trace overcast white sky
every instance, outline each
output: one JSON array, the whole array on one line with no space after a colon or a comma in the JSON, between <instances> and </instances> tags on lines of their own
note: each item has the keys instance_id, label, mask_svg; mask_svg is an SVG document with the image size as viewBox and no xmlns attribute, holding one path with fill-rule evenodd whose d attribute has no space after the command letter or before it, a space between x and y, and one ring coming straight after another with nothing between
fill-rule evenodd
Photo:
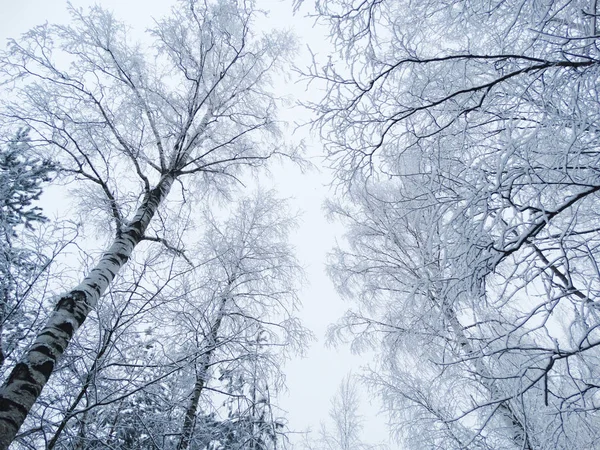
<instances>
[{"instance_id":1,"label":"overcast white sky","mask_svg":"<svg viewBox=\"0 0 600 450\"><path fill-rule=\"evenodd\" d=\"M307 270L307 276L310 284L301 294L303 306L300 316L319 339L313 344L306 358L291 360L286 367L288 395L283 395L280 403L288 412L289 425L291 429L300 431L310 427L317 430L320 420L327 418L331 398L345 374L351 369L356 373L365 361L364 357L352 356L346 348L331 349L324 347L324 336L327 325L336 320L347 307L336 293L325 272L326 255L343 232L339 225L331 224L323 217L322 204L328 193L326 185L329 181L326 171L301 174L296 168L276 166L272 168L273 177L272 182L281 195L294 198L293 205L303 212L300 228L294 236L294 242L300 259ZM65 0L0 0L0 38L3 48L8 37L17 37L31 27L44 22L64 22L68 20ZM283 27L293 29L298 36L301 49L296 63L300 68L309 64L305 48L308 43L314 51L325 54L329 51L325 44L325 38L322 30L312 28L313 21L292 14L292 2L288 0L257 0L260 7L271 12L269 18L265 19L265 27ZM128 23L139 32L152 25L152 18L167 14L174 0L71 0L75 7L85 7L97 3L114 11L117 17ZM373 443L385 440L384 417L373 418L365 429L368 441ZM305 90L303 85L287 82L281 84L281 95L288 95L295 99L305 100L315 94ZM321 149L315 136L308 148L314 164L319 165ZM288 120L301 119L308 114L296 107L293 111L283 111L283 118ZM362 415L373 417L377 407L369 406L365 396L365 403ZM306 137L307 130L302 130L299 137Z\"/></svg>"}]
</instances>

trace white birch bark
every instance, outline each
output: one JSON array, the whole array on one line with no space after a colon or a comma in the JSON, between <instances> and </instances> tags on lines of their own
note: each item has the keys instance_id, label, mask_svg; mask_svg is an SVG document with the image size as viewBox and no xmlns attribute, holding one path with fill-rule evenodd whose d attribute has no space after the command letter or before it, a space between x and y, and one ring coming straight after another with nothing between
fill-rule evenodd
<instances>
[{"instance_id":1,"label":"white birch bark","mask_svg":"<svg viewBox=\"0 0 600 450\"><path fill-rule=\"evenodd\" d=\"M174 173L166 173L153 190L147 193L135 216L121 231L97 264L80 284L60 297L46 325L39 334L33 344L13 370L4 385L0 390L0 450L6 450L14 438L32 406L38 397L74 334L82 324L119 271L132 255L134 249L142 239L149 224L159 206L169 193L175 178Z\"/></svg>"},{"instance_id":2,"label":"white birch bark","mask_svg":"<svg viewBox=\"0 0 600 450\"><path fill-rule=\"evenodd\" d=\"M178 446L178 450L186 450L189 446L192 437L197 415L197 410L200 397L205 386L208 381L208 370L212 360L212 356L217 344L218 333L223 319L225 315L225 307L229 297L222 298L222 300L215 320L207 337L207 350L202 356L199 369L196 375L195 383L186 412L182 429L182 435Z\"/></svg>"},{"instance_id":3,"label":"white birch bark","mask_svg":"<svg viewBox=\"0 0 600 450\"><path fill-rule=\"evenodd\" d=\"M506 400L500 400L504 397L497 387L493 382L493 378L485 365L479 358L475 358L474 363L476 373L480 375L479 380L489 393L492 401L499 401L498 410L507 429L511 430L510 435L517 448L525 450L533 450L534 448L531 443L526 428L513 409L510 403ZM457 342L465 356L471 357L476 353L464 332L464 329L457 317L454 309L449 305L444 308L444 314L449 322Z\"/></svg>"}]
</instances>

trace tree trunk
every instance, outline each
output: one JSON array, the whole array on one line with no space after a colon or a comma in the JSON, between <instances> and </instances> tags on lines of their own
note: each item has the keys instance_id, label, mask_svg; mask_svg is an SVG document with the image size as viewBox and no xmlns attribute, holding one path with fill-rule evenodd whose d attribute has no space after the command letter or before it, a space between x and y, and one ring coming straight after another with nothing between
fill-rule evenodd
<instances>
[{"instance_id":1,"label":"tree trunk","mask_svg":"<svg viewBox=\"0 0 600 450\"><path fill-rule=\"evenodd\" d=\"M498 409L508 429L512 430L511 437L518 449L529 450L533 450L531 443L524 425L515 413L511 405L508 401L500 401ZM455 311L451 306L444 306L444 314L448 320L462 350L467 357L472 357L475 352L469 340L465 334L462 325L459 321ZM493 382L493 380L484 364L476 357L474 361L476 373L481 374L480 381L490 394L492 400L499 399L503 396Z\"/></svg>"},{"instance_id":2,"label":"tree trunk","mask_svg":"<svg viewBox=\"0 0 600 450\"><path fill-rule=\"evenodd\" d=\"M225 314L225 306L229 297L225 297L221 302L217 317L210 330L207 340L207 351L203 354L199 369L196 374L196 379L194 387L184 419L184 423L182 429L182 436L178 446L178 450L186 450L190 443L197 414L197 408L201 394L207 381L207 373L211 362L212 356L217 344L218 332L223 318Z\"/></svg>"},{"instance_id":3,"label":"tree trunk","mask_svg":"<svg viewBox=\"0 0 600 450\"><path fill-rule=\"evenodd\" d=\"M97 264L78 286L60 297L53 312L33 344L14 368L4 385L0 390L0 450L7 450L49 378L59 359L66 349L75 332L80 327L121 268L131 256L134 249L142 239L149 224L159 206L168 194L175 179L174 173L168 173L162 177L156 187L147 193L134 218L120 231L110 247Z\"/></svg>"}]
</instances>

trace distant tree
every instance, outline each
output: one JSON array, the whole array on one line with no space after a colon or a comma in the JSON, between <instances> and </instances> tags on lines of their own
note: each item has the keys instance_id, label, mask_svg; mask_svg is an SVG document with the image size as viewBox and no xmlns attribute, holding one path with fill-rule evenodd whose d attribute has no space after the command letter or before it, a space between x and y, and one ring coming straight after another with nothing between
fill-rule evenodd
<instances>
[{"instance_id":1,"label":"distant tree","mask_svg":"<svg viewBox=\"0 0 600 450\"><path fill-rule=\"evenodd\" d=\"M43 222L47 220L43 214L40 207L32 205L33 201L38 200L42 192L42 185L51 180L51 175L56 169L53 163L48 160L41 160L31 151L28 136L28 131L23 129L17 132L13 139L0 152L0 198L2 202L0 211L4 233L8 236L15 236L18 226L30 227L36 222Z\"/></svg>"},{"instance_id":2,"label":"distant tree","mask_svg":"<svg viewBox=\"0 0 600 450\"><path fill-rule=\"evenodd\" d=\"M10 444L72 338L123 266L131 259L134 249L145 239L171 246L162 228L170 213L167 198L176 182L181 184L179 207L188 208L210 191L227 192L244 168L261 166L276 154L290 154L271 138L278 135L275 102L269 90L270 74L284 62L292 47L286 33L255 34L250 30L255 12L252 2L223 1L206 3L189 0L180 2L171 17L158 21L151 33L156 42L147 47L132 42L124 25L98 6L86 14L72 7L73 24L69 26L46 25L34 28L19 41L12 41L1 61L4 104L0 116L5 123L29 127L37 148L59 163L62 171L79 184L83 207L87 208L85 221L101 222L114 233L103 255L80 284L70 287L59 297L44 329L14 368L0 392L0 448L5 449Z\"/></svg>"},{"instance_id":3,"label":"distant tree","mask_svg":"<svg viewBox=\"0 0 600 450\"><path fill-rule=\"evenodd\" d=\"M307 435L304 444L304 448L318 450L365 450L386 449L381 445L366 444L361 437L365 419L359 414L360 402L357 380L352 374L348 374L341 382L337 391L331 401L331 408L329 412L329 423L322 422L318 438L314 439Z\"/></svg>"},{"instance_id":4,"label":"distant tree","mask_svg":"<svg viewBox=\"0 0 600 450\"><path fill-rule=\"evenodd\" d=\"M269 333L259 327L253 330L256 336L254 343L249 342L253 350L233 368L229 367L222 371L219 381L225 381L226 390L230 396L225 403L227 410L227 416L221 423L221 431L213 435L212 448L216 450L272 450L286 448L287 441L285 421L275 415L276 410L269 386L270 381L277 383L278 369L268 364L268 356L264 352L270 344L267 337Z\"/></svg>"}]
</instances>

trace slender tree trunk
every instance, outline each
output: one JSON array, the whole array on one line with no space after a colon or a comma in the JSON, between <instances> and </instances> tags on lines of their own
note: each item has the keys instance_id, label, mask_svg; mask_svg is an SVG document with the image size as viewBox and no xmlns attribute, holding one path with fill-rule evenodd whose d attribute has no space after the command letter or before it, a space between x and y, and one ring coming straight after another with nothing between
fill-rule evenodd
<instances>
[{"instance_id":1,"label":"slender tree trunk","mask_svg":"<svg viewBox=\"0 0 600 450\"><path fill-rule=\"evenodd\" d=\"M1 270L0 273L1 278L0 283L1 287L0 290L2 293L0 297L0 368L2 368L6 358L4 350L3 333L4 335L4 325L7 315L9 292L8 280L10 279L10 274L8 270ZM0 247L0 252L6 253L8 250ZM5 259L4 259L1 264L8 264ZM2 238L6 238L6 234ZM2 258L5 258L3 254Z\"/></svg>"},{"instance_id":2,"label":"slender tree trunk","mask_svg":"<svg viewBox=\"0 0 600 450\"><path fill-rule=\"evenodd\" d=\"M217 345L218 332L225 314L225 306L229 297L224 297L221 302L216 320L212 325L207 340L207 351L203 354L199 369L196 373L196 379L194 387L184 419L182 430L182 436L178 446L178 450L187 450L192 436L197 414L197 408L201 394L207 382L207 375L211 362L213 353Z\"/></svg>"},{"instance_id":3,"label":"slender tree trunk","mask_svg":"<svg viewBox=\"0 0 600 450\"><path fill-rule=\"evenodd\" d=\"M162 177L156 187L147 193L134 218L120 231L110 247L97 264L78 286L60 297L52 314L32 345L15 367L0 391L0 450L6 450L14 438L48 380L58 361L66 349L75 332L82 324L119 271L131 256L134 249L141 240L152 218L170 190L175 178L174 173L168 173Z\"/></svg>"},{"instance_id":4,"label":"slender tree trunk","mask_svg":"<svg viewBox=\"0 0 600 450\"><path fill-rule=\"evenodd\" d=\"M518 449L529 450L533 450L528 434L524 425L515 413L511 405L508 401L503 401L499 404L498 409L507 427L512 431L511 437ZM475 352L469 340L465 334L464 329L460 323L454 309L450 306L444 306L444 313L451 326L452 330L456 337L461 348L465 355L469 357L473 356ZM495 385L485 365L477 357L474 361L476 372L481 375L480 381L490 394L492 398L503 398L502 394Z\"/></svg>"},{"instance_id":5,"label":"slender tree trunk","mask_svg":"<svg viewBox=\"0 0 600 450\"><path fill-rule=\"evenodd\" d=\"M0 367L1 369L3 365L5 360L5 355L3 349L3 341L2 337L3 333L3 328L0 324ZM4 316L3 311L0 311L0 323L3 322ZM0 305L0 310L2 310L4 306Z\"/></svg>"},{"instance_id":6,"label":"slender tree trunk","mask_svg":"<svg viewBox=\"0 0 600 450\"><path fill-rule=\"evenodd\" d=\"M87 418L89 411L90 410L86 410L84 413L80 423L80 426L74 450L83 450L85 447L85 434L86 430Z\"/></svg>"}]
</instances>

